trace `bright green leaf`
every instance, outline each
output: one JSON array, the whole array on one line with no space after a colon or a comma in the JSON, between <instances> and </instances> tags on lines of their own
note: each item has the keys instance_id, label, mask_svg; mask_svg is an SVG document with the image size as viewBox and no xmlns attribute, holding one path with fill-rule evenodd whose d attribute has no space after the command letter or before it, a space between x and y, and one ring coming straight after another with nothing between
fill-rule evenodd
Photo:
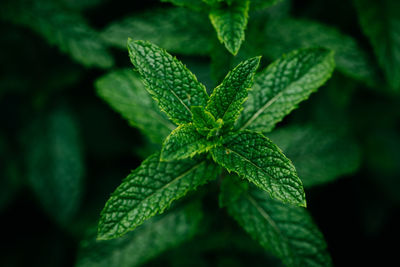
<instances>
[{"instance_id":1,"label":"bright green leaf","mask_svg":"<svg viewBox=\"0 0 400 267\"><path fill-rule=\"evenodd\" d=\"M191 239L202 228L201 224L203 217L203 213L198 203L191 203L180 208L172 210L165 214L152 218L134 231L127 234L120 238L112 240L97 240L93 237L82 242L78 258L77 267L93 267L126 266L138 266L159 255L165 251Z\"/></svg>"},{"instance_id":2,"label":"bright green leaf","mask_svg":"<svg viewBox=\"0 0 400 267\"><path fill-rule=\"evenodd\" d=\"M163 145L161 152L161 161L169 161L183 159L194 156L198 154L203 153L209 150L213 145L212 143L208 142L206 138L197 131L195 126L191 123L178 126L166 139Z\"/></svg>"},{"instance_id":3,"label":"bright green leaf","mask_svg":"<svg viewBox=\"0 0 400 267\"><path fill-rule=\"evenodd\" d=\"M320 48L313 48L294 51L271 64L263 72L256 76L253 88L250 90L248 99L244 105L244 110L236 126L241 129L247 129L264 132L268 132L272 130L276 124L294 109L295 109L300 102L306 99L330 78L335 66L333 52Z\"/></svg>"},{"instance_id":4,"label":"bright green leaf","mask_svg":"<svg viewBox=\"0 0 400 267\"><path fill-rule=\"evenodd\" d=\"M96 31L89 27L85 20L77 13L60 8L56 2L47 0L10 0L3 5L0 11L1 17L14 23L28 27L44 37L50 44L58 47L62 52L67 53L76 61L88 67L97 66L95 67L108 68L115 63L102 40Z\"/></svg>"},{"instance_id":5,"label":"bright green leaf","mask_svg":"<svg viewBox=\"0 0 400 267\"><path fill-rule=\"evenodd\" d=\"M60 109L52 112L51 114L34 121L26 133L24 137L26 145L27 177L30 185L43 208L49 215L59 223L63 225L69 223L78 210L81 203L81 199L83 188L84 170L83 155L81 147L81 141L77 125L72 115L66 110Z\"/></svg>"},{"instance_id":6,"label":"bright green leaf","mask_svg":"<svg viewBox=\"0 0 400 267\"><path fill-rule=\"evenodd\" d=\"M213 33L213 29L209 23L205 23L207 16L198 12L193 12L184 8L163 8L161 9L156 9L127 17L113 22L105 28L101 35L108 44L124 49L126 49L126 40L130 37L135 40L147 40L167 50L172 53L176 53L186 55L207 55L211 49L211 44L210 40Z\"/></svg>"},{"instance_id":7,"label":"bright green leaf","mask_svg":"<svg viewBox=\"0 0 400 267\"><path fill-rule=\"evenodd\" d=\"M382 0L378 1L374 0L354 0L355 5L358 13L359 19L362 29L371 42L380 65L384 71L387 80L392 88L396 90L400 90L400 1L396 0Z\"/></svg>"},{"instance_id":8,"label":"bright green leaf","mask_svg":"<svg viewBox=\"0 0 400 267\"><path fill-rule=\"evenodd\" d=\"M216 178L218 167L207 161L200 159L194 159L170 162L163 162L159 160L159 154L156 153L144 161L140 166L124 179L122 183L115 191L107 202L101 214L101 218L99 223L98 238L104 240L119 237L141 225L145 220L157 214L162 213L174 201L184 196L188 191L196 189L197 186L204 184L209 180Z\"/></svg>"},{"instance_id":9,"label":"bright green leaf","mask_svg":"<svg viewBox=\"0 0 400 267\"><path fill-rule=\"evenodd\" d=\"M243 108L242 106L248 95L248 91L251 87L253 83L253 79L255 72L259 65L260 57L255 57L241 63L228 74L220 85L214 89L206 108L216 119L222 119L226 128L231 127L235 122Z\"/></svg>"},{"instance_id":10,"label":"bright green leaf","mask_svg":"<svg viewBox=\"0 0 400 267\"><path fill-rule=\"evenodd\" d=\"M276 129L268 135L283 151L293 162L300 177L303 183L304 187L310 187L330 182L341 176L350 174L357 170L360 164L360 152L355 142L350 138L342 134L338 134L331 130L326 130L310 125L292 126Z\"/></svg>"},{"instance_id":11,"label":"bright green leaf","mask_svg":"<svg viewBox=\"0 0 400 267\"><path fill-rule=\"evenodd\" d=\"M331 259L327 250L327 246L321 233L308 213L306 209L284 204L278 201L272 199L262 191L257 188L243 186L239 180L231 176L224 179L222 186L221 199L228 200L232 200L224 203L227 207L228 212L245 230L267 250L282 260L286 266L332 266Z\"/></svg>"},{"instance_id":12,"label":"bright green leaf","mask_svg":"<svg viewBox=\"0 0 400 267\"><path fill-rule=\"evenodd\" d=\"M234 55L237 54L243 41L245 37L245 30L247 25L248 19L248 14L250 2L249 0L234 1L232 5L224 6L220 6L212 9L209 16L212 24L217 32L218 38L222 43L224 43L227 50Z\"/></svg>"},{"instance_id":13,"label":"bright green leaf","mask_svg":"<svg viewBox=\"0 0 400 267\"><path fill-rule=\"evenodd\" d=\"M270 194L274 198L282 201L288 203L302 206L306 206L305 195L302 184L291 161L285 157L279 148L267 138L261 134L249 131L242 131L235 133L231 133L224 138L221 145L211 150L212 155L214 160L229 171L232 171L245 178Z\"/></svg>"},{"instance_id":14,"label":"bright green leaf","mask_svg":"<svg viewBox=\"0 0 400 267\"><path fill-rule=\"evenodd\" d=\"M143 41L136 41L128 40L128 47L130 56L132 63L138 70L142 77L147 89L150 93L158 102L160 109L166 113L171 120L178 124L182 124L191 122L192 116L190 106L205 106L209 98L205 88L187 68L182 63L162 49L151 43Z\"/></svg>"},{"instance_id":15,"label":"bright green leaf","mask_svg":"<svg viewBox=\"0 0 400 267\"><path fill-rule=\"evenodd\" d=\"M376 86L379 82L379 75L375 66L364 50L357 44L356 40L349 36L344 34L332 27L320 23L320 22L302 19L286 18L288 19L272 20L265 23L265 29L262 33L256 32L254 38L262 38L266 40L260 48L265 56L274 60L278 58L283 54L300 48L323 47L335 51L335 60L338 70L348 76L357 80L365 83L370 86Z\"/></svg>"},{"instance_id":16,"label":"bright green leaf","mask_svg":"<svg viewBox=\"0 0 400 267\"><path fill-rule=\"evenodd\" d=\"M220 134L220 130L222 129L223 123L222 119L220 119L216 120L214 116L203 107L196 106L192 106L191 110L193 115L193 124L196 128L196 129L201 135L205 136L209 139Z\"/></svg>"},{"instance_id":17,"label":"bright green leaf","mask_svg":"<svg viewBox=\"0 0 400 267\"><path fill-rule=\"evenodd\" d=\"M125 69L111 72L100 78L95 82L95 86L99 95L115 109L119 113L128 120L131 125L137 127L156 144L161 144L165 138L175 127L162 112L158 109L157 104L146 90L138 74L131 69Z\"/></svg>"}]
</instances>

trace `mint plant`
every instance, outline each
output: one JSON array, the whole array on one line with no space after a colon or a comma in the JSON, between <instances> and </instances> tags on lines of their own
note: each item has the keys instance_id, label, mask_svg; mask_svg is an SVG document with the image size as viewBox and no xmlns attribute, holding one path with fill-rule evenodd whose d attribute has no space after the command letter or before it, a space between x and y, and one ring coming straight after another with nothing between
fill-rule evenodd
<instances>
[{"instance_id":1,"label":"mint plant","mask_svg":"<svg viewBox=\"0 0 400 267\"><path fill-rule=\"evenodd\" d=\"M242 62L231 71L209 97L205 88L183 64L164 50L149 42L128 40L128 48L131 61L139 73L147 90L163 113L177 126L164 140L161 151L150 156L122 182L107 202L102 212L98 228L98 240L106 240L120 237L135 229L152 216L163 212L175 201L198 187L219 177L223 179L221 187L220 203L260 244L291 266L299 266L308 261L321 266L331 263L325 248L325 244L321 235L304 208L306 204L304 189L293 164L272 141L262 134L268 132L300 103L328 80L334 69L333 52L322 48L310 48L291 52L273 63L260 73L255 74L260 62L260 57L254 57ZM295 241L299 238L305 238L304 244Z\"/></svg>"}]
</instances>

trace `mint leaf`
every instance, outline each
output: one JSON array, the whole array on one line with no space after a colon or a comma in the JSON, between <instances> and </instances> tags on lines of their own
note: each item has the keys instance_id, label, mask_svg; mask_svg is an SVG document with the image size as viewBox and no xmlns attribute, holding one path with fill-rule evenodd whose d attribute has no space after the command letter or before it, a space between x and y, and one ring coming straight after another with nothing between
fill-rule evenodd
<instances>
[{"instance_id":1,"label":"mint leaf","mask_svg":"<svg viewBox=\"0 0 400 267\"><path fill-rule=\"evenodd\" d=\"M396 90L400 90L400 2L397 0L383 0L379 1L369 0L354 0L361 27L365 34L369 39L373 47L379 63L384 72L389 85Z\"/></svg>"},{"instance_id":2,"label":"mint leaf","mask_svg":"<svg viewBox=\"0 0 400 267\"><path fill-rule=\"evenodd\" d=\"M327 246L322 235L308 213L306 209L284 204L278 201L272 199L262 191L254 187L246 188L246 185L242 185L240 181L234 177L227 177L222 184L221 200L231 200L224 203L227 207L229 214L256 240L267 250L282 260L286 266L333 266L327 250Z\"/></svg>"},{"instance_id":3,"label":"mint leaf","mask_svg":"<svg viewBox=\"0 0 400 267\"><path fill-rule=\"evenodd\" d=\"M315 47L323 47L335 51L335 60L338 70L347 76L367 84L369 86L374 86L380 83L379 74L376 67L366 53L358 44L355 39L350 36L344 34L334 28L316 21L303 19L287 18L279 20L271 20L265 23L265 28L263 32L255 31L255 36L252 38L262 38L269 41L264 42L260 47L263 55L274 60L283 54L288 53L296 49Z\"/></svg>"},{"instance_id":4,"label":"mint leaf","mask_svg":"<svg viewBox=\"0 0 400 267\"><path fill-rule=\"evenodd\" d=\"M301 177L304 187L310 187L327 183L332 181L341 176L350 174L356 171L360 165L361 161L359 149L355 141L346 135L337 133L332 130L324 129L311 125L296 125L292 126L280 128L268 134L268 137L274 141L293 162L300 177Z\"/></svg>"},{"instance_id":5,"label":"mint leaf","mask_svg":"<svg viewBox=\"0 0 400 267\"><path fill-rule=\"evenodd\" d=\"M232 171L245 178L270 194L274 198L284 202L301 206L306 206L305 195L302 184L291 161L285 157L279 148L267 138L261 134L246 130L229 134L222 140L222 144L211 150L212 155L214 160L229 171Z\"/></svg>"},{"instance_id":6,"label":"mint leaf","mask_svg":"<svg viewBox=\"0 0 400 267\"><path fill-rule=\"evenodd\" d=\"M145 223L134 231L127 234L121 238L110 240L96 240L93 236L89 239L84 240L81 244L78 256L77 267L83 267L138 266L156 257L165 251L189 240L202 229L203 213L199 203L194 202L172 210L165 214L151 218Z\"/></svg>"},{"instance_id":7,"label":"mint leaf","mask_svg":"<svg viewBox=\"0 0 400 267\"><path fill-rule=\"evenodd\" d=\"M259 65L260 57L255 57L241 63L230 72L219 86L215 88L206 107L207 110L217 119L222 119L226 128L232 127L243 108L242 105L247 98L248 92L252 85L255 72Z\"/></svg>"},{"instance_id":8,"label":"mint leaf","mask_svg":"<svg viewBox=\"0 0 400 267\"><path fill-rule=\"evenodd\" d=\"M250 90L248 99L244 105L244 110L236 126L241 129L249 129L264 132L268 132L272 130L276 124L294 109L295 109L300 102L306 99L330 78L335 67L333 56L333 52L322 48L313 48L294 51L271 64L261 73L256 76L253 88Z\"/></svg>"},{"instance_id":9,"label":"mint leaf","mask_svg":"<svg viewBox=\"0 0 400 267\"><path fill-rule=\"evenodd\" d=\"M213 145L212 143L208 142L206 138L197 131L195 126L191 123L178 126L166 139L163 145L161 152L161 161L169 161L183 159L194 156L197 154L203 153L209 150Z\"/></svg>"},{"instance_id":10,"label":"mint leaf","mask_svg":"<svg viewBox=\"0 0 400 267\"><path fill-rule=\"evenodd\" d=\"M214 116L203 107L196 106L192 106L191 110L193 115L193 124L198 132L202 135L207 137L207 139L218 136L220 133L221 128L222 130L223 123L222 119L220 119L216 120Z\"/></svg>"},{"instance_id":11,"label":"mint leaf","mask_svg":"<svg viewBox=\"0 0 400 267\"><path fill-rule=\"evenodd\" d=\"M43 208L55 221L64 226L68 224L72 220L79 208L83 191L84 172L85 173L83 153L81 147L81 139L79 133L77 124L70 112L64 109L58 109L49 114L34 120L23 137L24 139L26 152L27 176L29 184Z\"/></svg>"},{"instance_id":12,"label":"mint leaf","mask_svg":"<svg viewBox=\"0 0 400 267\"><path fill-rule=\"evenodd\" d=\"M114 21L103 30L101 36L108 44L122 49L126 49L126 41L129 36L136 40L147 40L167 50L172 53L176 53L186 55L208 55L212 45L210 41L210 37L213 33L213 28L209 23L205 23L207 16L201 13L192 11L184 8L164 8L160 9L155 9L150 11L132 15L120 20Z\"/></svg>"},{"instance_id":13,"label":"mint leaf","mask_svg":"<svg viewBox=\"0 0 400 267\"><path fill-rule=\"evenodd\" d=\"M68 54L76 61L88 67L96 67L107 68L112 67L114 61L98 33L91 28L80 14L60 8L56 2L47 0L10 0L2 4L0 11L0 17L16 24L30 28L45 38L51 45L55 45L63 52Z\"/></svg>"},{"instance_id":14,"label":"mint leaf","mask_svg":"<svg viewBox=\"0 0 400 267\"><path fill-rule=\"evenodd\" d=\"M128 43L129 54L133 65L137 68L142 77L147 89L150 93L158 102L160 109L166 113L171 120L177 124L182 124L191 122L192 116L189 106L205 106L209 97L204 86L196 78L182 63L162 49L151 43L143 41L133 41L130 39Z\"/></svg>"},{"instance_id":15,"label":"mint leaf","mask_svg":"<svg viewBox=\"0 0 400 267\"><path fill-rule=\"evenodd\" d=\"M100 97L110 104L110 106L123 116L133 126L138 128L155 143L159 144L162 143L165 138L175 127L162 112L158 109L157 104L148 93L139 77L139 75L130 69L124 69L122 70L114 71L107 74L100 78L95 82L95 86Z\"/></svg>"},{"instance_id":16,"label":"mint leaf","mask_svg":"<svg viewBox=\"0 0 400 267\"><path fill-rule=\"evenodd\" d=\"M219 41L224 44L226 48L231 54L236 55L238 52L243 41L245 37L245 29L247 25L248 19L248 14L250 2L249 0L245 0L241 1L234 1L232 5L215 7L211 11L209 16L212 24L216 30Z\"/></svg>"},{"instance_id":17,"label":"mint leaf","mask_svg":"<svg viewBox=\"0 0 400 267\"><path fill-rule=\"evenodd\" d=\"M184 161L165 162L159 161L159 155L157 152L145 160L140 166L124 179L122 183L115 191L107 202L101 214L98 232L98 239L103 240L119 237L141 225L145 220L157 214L162 213L174 201L184 196L188 191L193 190L198 186L206 183L208 180L216 178L218 171L218 167L207 161L200 159L192 159Z\"/></svg>"}]
</instances>

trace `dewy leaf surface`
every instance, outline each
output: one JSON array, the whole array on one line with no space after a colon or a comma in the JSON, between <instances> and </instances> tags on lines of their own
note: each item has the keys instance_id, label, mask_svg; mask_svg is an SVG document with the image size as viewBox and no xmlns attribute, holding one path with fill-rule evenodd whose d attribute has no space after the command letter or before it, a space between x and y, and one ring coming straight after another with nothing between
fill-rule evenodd
<instances>
[{"instance_id":1,"label":"dewy leaf surface","mask_svg":"<svg viewBox=\"0 0 400 267\"><path fill-rule=\"evenodd\" d=\"M248 13L250 4L250 0L238 0L240 1L235 1L230 5L224 5L212 9L209 16L212 24L217 32L218 38L225 46L228 51L234 55L237 54L243 41L245 37L245 30L247 25L248 19Z\"/></svg>"},{"instance_id":2,"label":"dewy leaf surface","mask_svg":"<svg viewBox=\"0 0 400 267\"><path fill-rule=\"evenodd\" d=\"M247 129L264 132L268 132L272 130L276 124L297 107L300 102L306 99L330 78L335 66L333 52L322 48L311 48L294 51L271 64L262 72L256 76L253 88L249 92L248 100L244 104L244 109L237 123L237 127L241 129Z\"/></svg>"},{"instance_id":3,"label":"dewy leaf surface","mask_svg":"<svg viewBox=\"0 0 400 267\"><path fill-rule=\"evenodd\" d=\"M179 126L168 136L163 144L161 155L161 160L165 161L169 161L183 159L194 156L201 153L208 151L212 146L212 144L208 142L206 138L197 131L195 126L192 123Z\"/></svg>"},{"instance_id":4,"label":"dewy leaf surface","mask_svg":"<svg viewBox=\"0 0 400 267\"><path fill-rule=\"evenodd\" d=\"M174 201L184 196L188 191L193 190L198 186L207 182L208 180L216 178L218 171L218 167L210 162L202 159L194 159L170 162L160 162L158 153L151 156L143 162L140 166L124 179L122 183L115 191L107 202L101 214L101 218L99 224L98 239L110 239L122 236L129 231L133 230L147 219L159 213L161 213Z\"/></svg>"},{"instance_id":5,"label":"dewy leaf surface","mask_svg":"<svg viewBox=\"0 0 400 267\"><path fill-rule=\"evenodd\" d=\"M221 118L227 128L234 124L236 120L243 108L242 106L248 95L248 91L251 87L253 83L253 79L255 72L259 65L260 57L255 57L241 63L230 72L219 86L215 88L206 107L207 110L217 119Z\"/></svg>"},{"instance_id":6,"label":"dewy leaf surface","mask_svg":"<svg viewBox=\"0 0 400 267\"><path fill-rule=\"evenodd\" d=\"M267 192L274 198L284 202L301 206L306 206L305 195L302 184L291 161L285 157L279 148L268 139L261 134L245 130L230 134L226 136L221 145L211 150L213 158L216 162L228 170L236 173L240 176L248 180Z\"/></svg>"},{"instance_id":7,"label":"dewy leaf surface","mask_svg":"<svg viewBox=\"0 0 400 267\"><path fill-rule=\"evenodd\" d=\"M132 15L122 19L113 22L104 29L100 36L110 45L118 47L122 49L126 49L126 41L129 36L135 40L147 40L163 48L172 53L176 53L186 55L207 55L211 51L212 45L211 39L215 33L210 23L204 23L208 19L205 14L198 12L194 12L184 8L164 8L160 9L155 9L150 11Z\"/></svg>"},{"instance_id":8,"label":"dewy leaf surface","mask_svg":"<svg viewBox=\"0 0 400 267\"><path fill-rule=\"evenodd\" d=\"M98 33L91 28L89 26L80 14L65 10L58 5L55 1L45 0L9 0L0 8L0 17L10 21L14 23L28 27L44 37L51 45L55 45L63 52L68 54L76 61L88 67L94 66L104 68L109 68L114 64L114 60L107 50L103 40L99 37Z\"/></svg>"},{"instance_id":9,"label":"dewy leaf surface","mask_svg":"<svg viewBox=\"0 0 400 267\"><path fill-rule=\"evenodd\" d=\"M373 47L379 63L385 74L387 80L392 88L396 90L400 90L400 1L396 0L382 0L378 1L372 0L354 0L355 5L357 10L361 27L364 32L369 39Z\"/></svg>"},{"instance_id":10,"label":"dewy leaf surface","mask_svg":"<svg viewBox=\"0 0 400 267\"><path fill-rule=\"evenodd\" d=\"M131 69L124 69L111 72L98 79L95 83L95 86L99 95L115 110L128 120L131 125L138 128L156 144L161 144L165 138L175 127L175 125L169 121L166 115L158 109L157 104L146 90L138 74Z\"/></svg>"},{"instance_id":11,"label":"dewy leaf surface","mask_svg":"<svg viewBox=\"0 0 400 267\"><path fill-rule=\"evenodd\" d=\"M278 20L270 20L265 23L265 29L260 33L259 31L253 32L257 35L251 38L262 38L266 40L261 47L262 53L266 57L274 60L278 58L283 54L297 49L315 47L322 47L335 51L335 60L338 70L348 76L357 80L365 83L370 86L374 86L379 84L379 75L376 67L365 51L359 46L355 39L350 36L344 34L334 28L316 21L293 18L286 18Z\"/></svg>"},{"instance_id":12,"label":"dewy leaf surface","mask_svg":"<svg viewBox=\"0 0 400 267\"><path fill-rule=\"evenodd\" d=\"M255 187L244 188L235 177L225 177L223 184L221 198L226 199L236 199L226 203L228 211L245 230L267 250L282 260L286 266L300 267L303 266L332 266L331 259L327 251L327 246L321 233L308 213L306 209L290 205L286 205L278 201L272 199L262 191Z\"/></svg>"},{"instance_id":13,"label":"dewy leaf surface","mask_svg":"<svg viewBox=\"0 0 400 267\"><path fill-rule=\"evenodd\" d=\"M182 63L162 49L151 43L143 41L133 41L130 39L128 43L129 54L133 65L137 68L142 77L147 89L150 93L158 102L160 109L166 113L171 120L177 124L182 124L191 122L192 116L190 109L191 106L205 106L209 98L205 88L187 68Z\"/></svg>"},{"instance_id":14,"label":"dewy leaf surface","mask_svg":"<svg viewBox=\"0 0 400 267\"><path fill-rule=\"evenodd\" d=\"M202 228L201 223L204 216L199 203L190 203L182 207L172 210L165 214L151 218L145 223L134 231L127 234L121 238L110 240L95 240L95 236L83 241L78 256L77 267L99 267L122 266L138 266L159 255L165 251L189 240Z\"/></svg>"},{"instance_id":15,"label":"dewy leaf surface","mask_svg":"<svg viewBox=\"0 0 400 267\"><path fill-rule=\"evenodd\" d=\"M267 135L282 149L282 150L288 158L292 160L305 188L327 183L333 181L341 176L350 174L356 171L360 164L360 151L354 140L343 134L339 134L332 130L322 129L312 125L294 125L277 129Z\"/></svg>"}]
</instances>

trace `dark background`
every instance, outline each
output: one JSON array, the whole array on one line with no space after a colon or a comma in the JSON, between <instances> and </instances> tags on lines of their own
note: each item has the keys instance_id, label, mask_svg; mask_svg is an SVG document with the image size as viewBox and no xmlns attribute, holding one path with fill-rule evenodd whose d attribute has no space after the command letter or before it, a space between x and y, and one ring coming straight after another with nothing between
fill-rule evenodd
<instances>
[{"instance_id":1,"label":"dark background","mask_svg":"<svg viewBox=\"0 0 400 267\"><path fill-rule=\"evenodd\" d=\"M94 68L88 69L76 63L29 29L0 21L0 37L1 79L9 79L25 83L20 88L2 82L0 90L0 110L1 132L5 141L6 153L2 153L0 168L4 168L10 158L14 160L22 185L9 202L0 212L1 237L0 254L0 266L71 266L75 262L79 243L84 234L84 226L95 223L105 200L126 174L141 163L139 152L143 138L138 130L133 128L96 95L92 82L107 71ZM398 96L387 93L383 90L372 90L359 84L351 98L351 107L346 115L350 121L351 129L361 148L362 164L356 173L337 180L325 186L319 186L307 191L309 209L325 237L335 266L388 266L396 263L398 250L397 242L400 238L400 170L399 166L400 152L400 102ZM36 117L57 106L68 106L77 117L83 142L85 169L85 187L82 205L74 222L83 226L71 231L59 226L43 212L34 195L24 181L26 170L23 165L24 152L20 140L21 131ZM346 1L326 1L308 0L304 1L293 1L292 14L297 17L308 17L339 28L343 32L355 37L363 47L372 54L372 49L359 28L354 8ZM127 15L160 6L170 6L156 1L118 1L105 1L99 6L84 11L84 15L95 29L101 29L111 22ZM203 252L204 259L210 266L221 265L234 253L241 259L236 264L261 265L265 257L260 253L241 253L227 248ZM51 77L64 72L76 77L62 87L54 90L48 87ZM119 67L130 67L127 51L114 49L113 54ZM217 199L211 192L209 201L205 205L211 211L225 218L224 211L216 211ZM307 106L288 117L287 122L305 116L311 110ZM152 265L168 264L168 260L162 259L148 263ZM317 102L319 97L311 97L310 102ZM208 58L200 58L201 61L208 62ZM235 227L235 222L228 223Z\"/></svg>"}]
</instances>

